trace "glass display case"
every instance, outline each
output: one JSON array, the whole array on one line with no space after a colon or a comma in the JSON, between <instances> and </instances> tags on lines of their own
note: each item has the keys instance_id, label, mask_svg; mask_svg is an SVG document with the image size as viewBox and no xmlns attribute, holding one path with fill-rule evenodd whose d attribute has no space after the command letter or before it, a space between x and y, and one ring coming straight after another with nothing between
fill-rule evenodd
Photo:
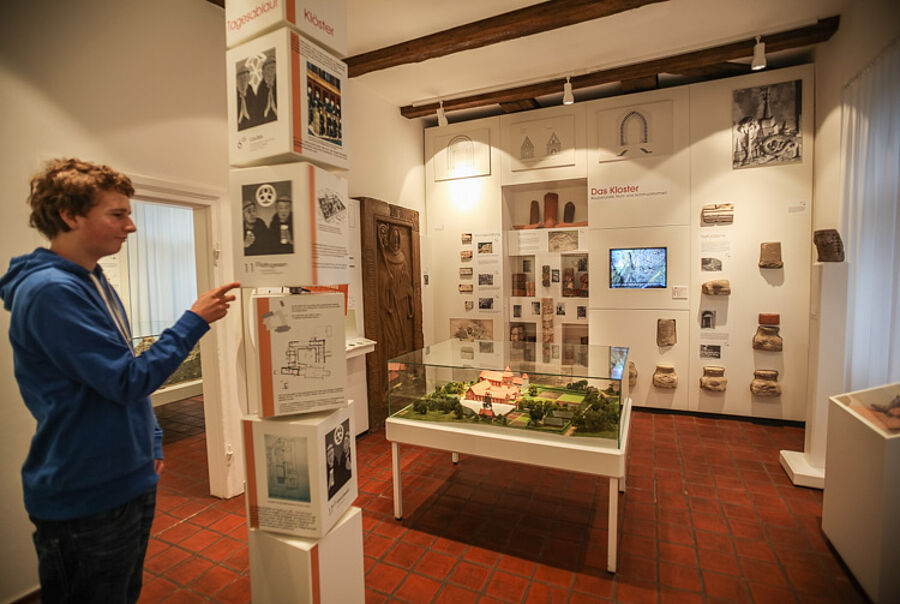
<instances>
[{"instance_id":1,"label":"glass display case","mask_svg":"<svg viewBox=\"0 0 900 604\"><path fill-rule=\"evenodd\" d=\"M579 441L601 446L619 447L622 439L622 408L628 396L628 381L622 379L627 362L628 347L567 344L566 355L553 354L552 345L533 342L485 341L469 341L452 339L390 359L388 366L389 415L393 419L470 427L488 431L512 433L519 431L528 437Z\"/></svg>"}]
</instances>

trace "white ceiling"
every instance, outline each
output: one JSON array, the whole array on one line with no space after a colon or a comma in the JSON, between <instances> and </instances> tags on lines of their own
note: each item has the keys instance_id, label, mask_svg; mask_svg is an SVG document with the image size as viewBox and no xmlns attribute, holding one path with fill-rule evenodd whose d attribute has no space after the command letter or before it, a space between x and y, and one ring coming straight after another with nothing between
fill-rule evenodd
<instances>
[{"instance_id":1,"label":"white ceiling","mask_svg":"<svg viewBox=\"0 0 900 604\"><path fill-rule=\"evenodd\" d=\"M369 73L355 78L397 106L414 105L639 62L804 26L822 18L840 14L847 0L669 0L609 17L421 62ZM534 0L348 0L348 55L352 56L534 4Z\"/></svg>"}]
</instances>

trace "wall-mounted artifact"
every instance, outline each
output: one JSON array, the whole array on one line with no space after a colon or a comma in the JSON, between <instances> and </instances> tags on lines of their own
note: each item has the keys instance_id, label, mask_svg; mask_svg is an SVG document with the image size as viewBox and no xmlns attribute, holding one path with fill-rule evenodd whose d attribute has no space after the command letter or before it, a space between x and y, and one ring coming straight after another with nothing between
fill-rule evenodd
<instances>
[{"instance_id":1,"label":"wall-mounted artifact","mask_svg":"<svg viewBox=\"0 0 900 604\"><path fill-rule=\"evenodd\" d=\"M473 251L471 250L461 250L460 253L460 257L461 261L469 261L472 259L473 255Z\"/></svg>"},{"instance_id":2,"label":"wall-mounted artifact","mask_svg":"<svg viewBox=\"0 0 900 604\"><path fill-rule=\"evenodd\" d=\"M530 206L529 224L521 225L514 225L514 228L519 230L526 229L535 229L543 226L540 216L540 206L538 200L532 200Z\"/></svg>"},{"instance_id":3,"label":"wall-mounted artifact","mask_svg":"<svg viewBox=\"0 0 900 604\"><path fill-rule=\"evenodd\" d=\"M669 389L676 389L678 382L678 378L673 365L669 364L657 364L652 380L653 385L658 388Z\"/></svg>"},{"instance_id":4,"label":"wall-mounted artifact","mask_svg":"<svg viewBox=\"0 0 900 604\"><path fill-rule=\"evenodd\" d=\"M459 274L460 278L465 279L471 279L473 276L473 267L460 267ZM513 281L515 282L515 274L512 276L514 277Z\"/></svg>"},{"instance_id":5,"label":"wall-mounted artifact","mask_svg":"<svg viewBox=\"0 0 900 604\"><path fill-rule=\"evenodd\" d=\"M759 268L783 268L783 264L781 250L781 242L764 242L760 244L760 251Z\"/></svg>"},{"instance_id":6,"label":"wall-mounted artifact","mask_svg":"<svg viewBox=\"0 0 900 604\"><path fill-rule=\"evenodd\" d=\"M727 385L727 378L724 377L725 369L723 366L709 365L703 367L703 374L700 379L700 388L704 390L716 392L725 392Z\"/></svg>"},{"instance_id":7,"label":"wall-mounted artifact","mask_svg":"<svg viewBox=\"0 0 900 604\"><path fill-rule=\"evenodd\" d=\"M756 333L753 338L752 349L759 350L779 352L783 350L783 341L779 333L780 328L776 325L759 325Z\"/></svg>"},{"instance_id":8,"label":"wall-mounted artifact","mask_svg":"<svg viewBox=\"0 0 900 604\"><path fill-rule=\"evenodd\" d=\"M577 295L577 292L575 288L575 273L574 268L564 268L562 278L562 295L565 297L572 297Z\"/></svg>"},{"instance_id":9,"label":"wall-mounted artifact","mask_svg":"<svg viewBox=\"0 0 900 604\"><path fill-rule=\"evenodd\" d=\"M839 233L836 229L823 229L814 232L814 240L817 250L817 262L843 262L845 259L843 243Z\"/></svg>"},{"instance_id":10,"label":"wall-mounted artifact","mask_svg":"<svg viewBox=\"0 0 900 604\"><path fill-rule=\"evenodd\" d=\"M628 371L628 376L629 390L633 389L636 385L638 376L638 371L634 362L629 360Z\"/></svg>"},{"instance_id":11,"label":"wall-mounted artifact","mask_svg":"<svg viewBox=\"0 0 900 604\"><path fill-rule=\"evenodd\" d=\"M657 333L656 340L658 346L672 346L677 342L676 325L676 319L658 319L657 326Z\"/></svg>"},{"instance_id":12,"label":"wall-mounted artifact","mask_svg":"<svg viewBox=\"0 0 900 604\"><path fill-rule=\"evenodd\" d=\"M576 205L571 201L566 203L564 208L562 225L569 227L588 226L588 221L575 221Z\"/></svg>"},{"instance_id":13,"label":"wall-mounted artifact","mask_svg":"<svg viewBox=\"0 0 900 604\"><path fill-rule=\"evenodd\" d=\"M549 287L551 283L551 270L550 265L542 265L542 285L545 287Z\"/></svg>"},{"instance_id":14,"label":"wall-mounted artifact","mask_svg":"<svg viewBox=\"0 0 900 604\"><path fill-rule=\"evenodd\" d=\"M731 295L730 282L726 279L720 279L708 281L702 284L702 293L708 295Z\"/></svg>"},{"instance_id":15,"label":"wall-mounted artifact","mask_svg":"<svg viewBox=\"0 0 900 604\"><path fill-rule=\"evenodd\" d=\"M734 207L732 203L725 203L723 204L715 204L705 205L701 212L701 219L704 224L729 224L733 223L734 215Z\"/></svg>"},{"instance_id":16,"label":"wall-mounted artifact","mask_svg":"<svg viewBox=\"0 0 900 604\"><path fill-rule=\"evenodd\" d=\"M732 111L733 127L733 169L799 162L802 154L801 115L801 79L744 89L734 90Z\"/></svg>"},{"instance_id":17,"label":"wall-mounted artifact","mask_svg":"<svg viewBox=\"0 0 900 604\"><path fill-rule=\"evenodd\" d=\"M756 370L754 373L754 378L751 382L750 387L751 393L760 397L775 397L780 396L782 392L781 388L781 384L777 381L779 373L777 370Z\"/></svg>"},{"instance_id":18,"label":"wall-mounted artifact","mask_svg":"<svg viewBox=\"0 0 900 604\"><path fill-rule=\"evenodd\" d=\"M467 284L459 283L458 286L459 293L468 294L472 294L474 289L471 283Z\"/></svg>"},{"instance_id":19,"label":"wall-mounted artifact","mask_svg":"<svg viewBox=\"0 0 900 604\"><path fill-rule=\"evenodd\" d=\"M544 195L544 227L551 228L557 225L558 221L558 194L553 192L549 192Z\"/></svg>"},{"instance_id":20,"label":"wall-mounted artifact","mask_svg":"<svg viewBox=\"0 0 900 604\"><path fill-rule=\"evenodd\" d=\"M543 344L554 342L554 328L553 324L555 311L553 298L546 297L548 298L542 298L541 307L542 339Z\"/></svg>"},{"instance_id":21,"label":"wall-mounted artifact","mask_svg":"<svg viewBox=\"0 0 900 604\"><path fill-rule=\"evenodd\" d=\"M759 324L764 325L780 325L780 314L776 313L759 313L758 318Z\"/></svg>"}]
</instances>

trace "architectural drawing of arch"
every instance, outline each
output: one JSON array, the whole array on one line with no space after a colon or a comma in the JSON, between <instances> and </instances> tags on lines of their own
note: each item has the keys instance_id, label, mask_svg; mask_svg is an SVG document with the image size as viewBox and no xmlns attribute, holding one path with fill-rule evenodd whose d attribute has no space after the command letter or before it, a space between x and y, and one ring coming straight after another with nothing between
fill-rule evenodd
<instances>
[{"instance_id":1,"label":"architectural drawing of arch","mask_svg":"<svg viewBox=\"0 0 900 604\"><path fill-rule=\"evenodd\" d=\"M627 113L620 123L619 134L619 144L623 147L640 143L644 144L648 143L648 123L646 117L638 111L634 110ZM639 128L640 140L636 141L631 141L627 135L629 132L629 128L632 122L637 122Z\"/></svg>"},{"instance_id":2,"label":"architectural drawing of arch","mask_svg":"<svg viewBox=\"0 0 900 604\"><path fill-rule=\"evenodd\" d=\"M471 170L475 164L475 151L474 144L471 138L465 135L461 134L452 138L447 145L447 167L448 173L453 174L460 170Z\"/></svg>"}]
</instances>

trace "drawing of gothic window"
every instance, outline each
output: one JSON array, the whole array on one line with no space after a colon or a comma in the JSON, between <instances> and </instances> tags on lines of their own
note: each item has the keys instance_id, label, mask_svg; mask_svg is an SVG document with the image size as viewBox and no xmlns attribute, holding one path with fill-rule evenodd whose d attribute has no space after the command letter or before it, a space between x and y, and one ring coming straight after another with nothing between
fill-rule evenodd
<instances>
[{"instance_id":1,"label":"drawing of gothic window","mask_svg":"<svg viewBox=\"0 0 900 604\"><path fill-rule=\"evenodd\" d=\"M447 146L447 169L449 174L469 173L473 169L475 162L475 155L474 144L470 137L460 134L451 139Z\"/></svg>"},{"instance_id":2,"label":"drawing of gothic window","mask_svg":"<svg viewBox=\"0 0 900 604\"><path fill-rule=\"evenodd\" d=\"M560 140L557 135L556 132L552 132L550 137L547 142L547 150L546 155L554 155L558 154L561 150L562 145Z\"/></svg>"},{"instance_id":3,"label":"drawing of gothic window","mask_svg":"<svg viewBox=\"0 0 900 604\"><path fill-rule=\"evenodd\" d=\"M534 159L534 146L532 142L528 136L526 136L520 148L520 159Z\"/></svg>"},{"instance_id":4,"label":"drawing of gothic window","mask_svg":"<svg viewBox=\"0 0 900 604\"><path fill-rule=\"evenodd\" d=\"M632 110L623 117L619 125L619 157L623 156L633 150L638 150L644 154L650 154L653 152L649 142L649 126L647 118L644 114L636 110Z\"/></svg>"}]
</instances>

